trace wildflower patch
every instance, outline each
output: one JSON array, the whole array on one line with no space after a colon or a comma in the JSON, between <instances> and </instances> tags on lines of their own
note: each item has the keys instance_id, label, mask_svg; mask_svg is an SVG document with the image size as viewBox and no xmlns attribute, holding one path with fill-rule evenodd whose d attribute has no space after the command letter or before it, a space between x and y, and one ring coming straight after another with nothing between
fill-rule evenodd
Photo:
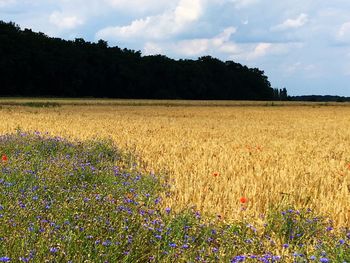
<instances>
[{"instance_id":1,"label":"wildflower patch","mask_svg":"<svg viewBox=\"0 0 350 263\"><path fill-rule=\"evenodd\" d=\"M40 132L29 133L19 132L0 136L0 262L189 262L305 262L313 260L320 262L350 262L350 233L347 228L337 232L326 218L316 216L310 211L285 210L268 212L264 228L258 229L244 220L228 224L217 219L203 216L193 207L178 213L173 212L172 208L163 203L162 196L169 188L166 178L150 174L142 174L133 162L132 155L120 151L110 142L93 141L87 142L72 142L60 137L51 137ZM243 205L251 201L246 197L241 197L239 202Z\"/></svg>"}]
</instances>

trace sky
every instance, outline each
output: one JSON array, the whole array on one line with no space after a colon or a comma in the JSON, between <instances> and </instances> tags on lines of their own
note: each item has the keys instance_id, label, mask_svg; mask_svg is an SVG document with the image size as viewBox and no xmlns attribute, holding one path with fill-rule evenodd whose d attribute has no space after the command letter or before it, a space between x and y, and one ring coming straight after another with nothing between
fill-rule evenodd
<instances>
[{"instance_id":1,"label":"sky","mask_svg":"<svg viewBox=\"0 0 350 263\"><path fill-rule=\"evenodd\" d=\"M22 29L28 28L45 33L49 36L67 39L83 38L87 41L94 42L104 38L109 45L141 51L143 55L161 54L176 59L196 59L201 56L209 55L225 61L230 60L252 67L257 67L264 70L274 88L287 88L289 95L307 95L312 94L350 96L350 0L190 0L0 0L0 20L16 22Z\"/></svg>"}]
</instances>

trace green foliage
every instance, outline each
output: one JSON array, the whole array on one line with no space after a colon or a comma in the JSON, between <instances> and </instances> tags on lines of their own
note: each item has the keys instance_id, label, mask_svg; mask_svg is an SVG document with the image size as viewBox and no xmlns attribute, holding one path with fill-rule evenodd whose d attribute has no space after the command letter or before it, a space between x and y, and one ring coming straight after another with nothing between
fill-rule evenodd
<instances>
[{"instance_id":1,"label":"green foliage","mask_svg":"<svg viewBox=\"0 0 350 263\"><path fill-rule=\"evenodd\" d=\"M323 219L313 214L311 210L301 211L288 208L281 211L275 211L270 214L267 220L268 223L265 230L269 233L273 233L278 239L280 243L287 243L295 245L295 246L303 244L305 241L309 243L315 240L322 235L326 227Z\"/></svg>"},{"instance_id":2,"label":"green foliage","mask_svg":"<svg viewBox=\"0 0 350 263\"><path fill-rule=\"evenodd\" d=\"M260 100L275 99L273 90L264 71L254 68L249 68L233 61L224 62L209 56L200 57L196 60L174 60L162 55L146 56L141 56L141 52L117 47L109 47L106 41L100 40L96 43L91 43L80 38L70 41L57 38L51 38L42 33L36 33L29 29L22 30L13 23L7 23L0 21L0 74L2 78L0 96L51 97L88 97L150 99L233 99ZM24 104L31 107L57 107L57 104L36 103Z\"/></svg>"}]
</instances>

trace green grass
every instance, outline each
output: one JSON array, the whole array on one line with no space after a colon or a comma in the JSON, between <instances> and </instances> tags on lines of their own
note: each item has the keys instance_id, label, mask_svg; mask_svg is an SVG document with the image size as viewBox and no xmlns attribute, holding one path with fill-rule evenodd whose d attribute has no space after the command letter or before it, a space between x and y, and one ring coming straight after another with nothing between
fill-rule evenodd
<instances>
[{"instance_id":1,"label":"green grass","mask_svg":"<svg viewBox=\"0 0 350 263\"><path fill-rule=\"evenodd\" d=\"M166 194L171 195L166 177L149 174L141 174L131 154L119 151L113 143L107 141L71 142L59 137L52 137L39 133L19 132L0 136L0 185L0 262L195 262L350 262L350 234L349 229L333 230L331 222L326 218L314 215L311 210L297 211L291 207L273 208L264 216L265 224L263 228L258 230L246 221L226 224L215 218L204 218L193 207L179 213L173 213L170 207L165 209L160 196Z\"/></svg>"}]
</instances>

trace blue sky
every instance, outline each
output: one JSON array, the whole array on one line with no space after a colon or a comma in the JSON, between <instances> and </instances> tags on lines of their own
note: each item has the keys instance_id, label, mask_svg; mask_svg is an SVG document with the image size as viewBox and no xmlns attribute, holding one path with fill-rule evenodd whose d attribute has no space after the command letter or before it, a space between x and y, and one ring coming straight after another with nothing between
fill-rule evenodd
<instances>
[{"instance_id":1,"label":"blue sky","mask_svg":"<svg viewBox=\"0 0 350 263\"><path fill-rule=\"evenodd\" d=\"M107 40L110 46L119 46L142 51L143 54L163 54L173 58L195 58L205 55L210 55L225 60L232 60L253 67L258 67L265 71L273 87L286 87L291 95L313 94L350 96L350 1L346 0L230 0L0 0L0 20L17 22L22 28L31 28L51 36L73 39L81 37L89 41Z\"/></svg>"}]
</instances>

